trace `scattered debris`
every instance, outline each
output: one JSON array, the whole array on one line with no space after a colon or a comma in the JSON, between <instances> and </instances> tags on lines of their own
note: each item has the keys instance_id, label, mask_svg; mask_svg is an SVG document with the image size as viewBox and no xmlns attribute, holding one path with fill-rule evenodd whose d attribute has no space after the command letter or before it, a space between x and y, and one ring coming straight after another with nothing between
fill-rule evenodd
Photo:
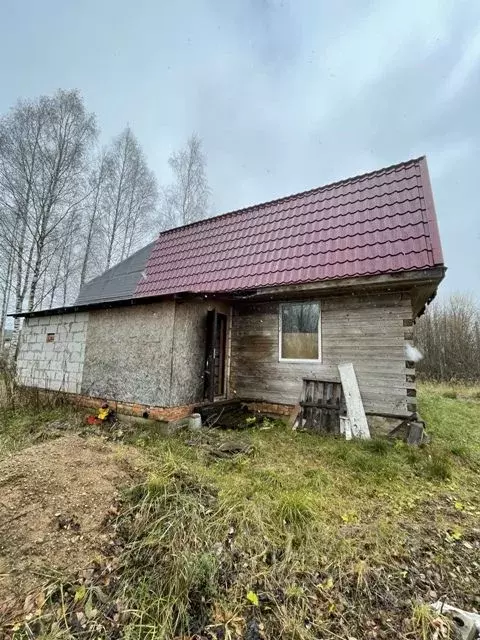
<instances>
[{"instance_id":1,"label":"scattered debris","mask_svg":"<svg viewBox=\"0 0 480 640\"><path fill-rule=\"evenodd\" d=\"M233 400L224 402L198 406L194 409L201 417L202 423L207 427L212 427L224 429L245 429L254 426L258 426L259 419L259 415L248 409L247 404L239 400Z\"/></svg>"},{"instance_id":2,"label":"scattered debris","mask_svg":"<svg viewBox=\"0 0 480 640\"><path fill-rule=\"evenodd\" d=\"M442 614L447 616L451 619L455 635L458 640L473 640L476 638L480 637L480 614L466 611L449 605L441 600L437 601L431 605L432 609Z\"/></svg>"},{"instance_id":3,"label":"scattered debris","mask_svg":"<svg viewBox=\"0 0 480 640\"><path fill-rule=\"evenodd\" d=\"M298 405L295 405L294 409L289 418L287 422L287 424L291 429L295 430L299 428L301 419L302 409L300 404L296 404Z\"/></svg>"},{"instance_id":4,"label":"scattered debris","mask_svg":"<svg viewBox=\"0 0 480 640\"><path fill-rule=\"evenodd\" d=\"M423 355L419 349L407 342L405 345L405 356L406 360L412 362L416 363L423 359Z\"/></svg>"},{"instance_id":5,"label":"scattered debris","mask_svg":"<svg viewBox=\"0 0 480 640\"><path fill-rule=\"evenodd\" d=\"M347 416L340 416L340 434L344 436L346 440L351 440L352 438L352 432L350 420Z\"/></svg>"},{"instance_id":6,"label":"scattered debris","mask_svg":"<svg viewBox=\"0 0 480 640\"><path fill-rule=\"evenodd\" d=\"M217 447L210 447L209 452L213 457L227 458L236 455L241 454L245 454L247 455L252 453L254 449L253 445L245 443L237 442L225 442Z\"/></svg>"},{"instance_id":7,"label":"scattered debris","mask_svg":"<svg viewBox=\"0 0 480 640\"><path fill-rule=\"evenodd\" d=\"M80 532L81 526L79 520L74 516L69 516L58 514L54 514L58 518L57 523L58 529L71 530L76 532Z\"/></svg>"},{"instance_id":8,"label":"scattered debris","mask_svg":"<svg viewBox=\"0 0 480 640\"><path fill-rule=\"evenodd\" d=\"M300 402L301 410L298 421L298 428L324 434L339 435L341 426L340 423L340 416L345 415L346 411L345 399L341 383L334 381L327 381L309 377L310 378L303 378L303 384Z\"/></svg>"},{"instance_id":9,"label":"scattered debris","mask_svg":"<svg viewBox=\"0 0 480 640\"><path fill-rule=\"evenodd\" d=\"M88 415L86 418L86 422L91 425L96 424L102 424L106 422L115 422L115 412L109 407L108 403L104 402L100 407L96 416L92 415Z\"/></svg>"},{"instance_id":10,"label":"scattered debris","mask_svg":"<svg viewBox=\"0 0 480 640\"><path fill-rule=\"evenodd\" d=\"M407 443L411 445L419 445L423 443L424 439L424 424L421 422L409 422L408 428Z\"/></svg>"}]
</instances>

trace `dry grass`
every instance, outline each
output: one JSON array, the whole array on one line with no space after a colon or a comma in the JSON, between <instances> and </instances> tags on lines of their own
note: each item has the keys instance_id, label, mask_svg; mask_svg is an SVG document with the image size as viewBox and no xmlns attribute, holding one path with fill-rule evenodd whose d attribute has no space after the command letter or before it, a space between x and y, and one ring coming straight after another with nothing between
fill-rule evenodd
<instances>
[{"instance_id":1,"label":"dry grass","mask_svg":"<svg viewBox=\"0 0 480 640\"><path fill-rule=\"evenodd\" d=\"M38 637L151 639L158 638L286 638L309 640L316 638L432 638L440 626L424 605L443 595L463 609L480 608L477 583L480 542L480 406L472 389L469 399L445 397L446 388L428 385L420 389L421 410L433 439L428 447L417 449L379 439L366 443L351 443L293 432L277 424L273 429L209 433L192 445L190 434L169 438L142 438L136 443L155 459L153 476L125 495L112 528L116 561L108 561L93 582L80 577L51 591L36 618L28 623ZM248 441L254 448L253 455L213 460L202 445L203 439ZM18 638L29 637L24 624L15 632ZM52 619L61 635L51 636ZM95 589L107 594L104 604Z\"/></svg>"}]
</instances>

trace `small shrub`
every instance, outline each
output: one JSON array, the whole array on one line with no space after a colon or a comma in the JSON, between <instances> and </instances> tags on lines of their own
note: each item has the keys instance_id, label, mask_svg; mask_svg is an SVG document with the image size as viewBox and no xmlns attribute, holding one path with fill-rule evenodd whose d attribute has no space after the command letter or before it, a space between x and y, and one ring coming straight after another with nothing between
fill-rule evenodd
<instances>
[{"instance_id":1,"label":"small shrub","mask_svg":"<svg viewBox=\"0 0 480 640\"><path fill-rule=\"evenodd\" d=\"M219 566L217 557L210 553L204 552L199 554L195 554L191 559L191 567L189 588L190 598L193 592L200 594L200 599L204 601L210 599L216 595L218 588L218 582L217 578Z\"/></svg>"},{"instance_id":2,"label":"small shrub","mask_svg":"<svg viewBox=\"0 0 480 640\"><path fill-rule=\"evenodd\" d=\"M420 640L428 640L433 637L435 637L435 632L438 631L439 626L438 619L438 615L426 604L422 603L418 603L413 606L412 624L416 637Z\"/></svg>"}]
</instances>

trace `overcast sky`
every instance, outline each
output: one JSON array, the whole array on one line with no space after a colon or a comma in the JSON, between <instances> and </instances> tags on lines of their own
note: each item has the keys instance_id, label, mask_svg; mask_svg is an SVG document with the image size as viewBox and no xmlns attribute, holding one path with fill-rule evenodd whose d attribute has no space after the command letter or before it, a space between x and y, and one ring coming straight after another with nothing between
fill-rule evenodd
<instances>
[{"instance_id":1,"label":"overcast sky","mask_svg":"<svg viewBox=\"0 0 480 640\"><path fill-rule=\"evenodd\" d=\"M136 133L160 182L169 182L167 158L195 130L204 140L215 213L279 197L427 153L448 274L442 291L469 290L479 298L480 249L480 0L309 0L196 0L171 2L156 0L2 0L0 11L0 112L6 111L20 97L33 97L62 88L79 88L89 110L96 112L105 142L129 123Z\"/></svg>"}]
</instances>

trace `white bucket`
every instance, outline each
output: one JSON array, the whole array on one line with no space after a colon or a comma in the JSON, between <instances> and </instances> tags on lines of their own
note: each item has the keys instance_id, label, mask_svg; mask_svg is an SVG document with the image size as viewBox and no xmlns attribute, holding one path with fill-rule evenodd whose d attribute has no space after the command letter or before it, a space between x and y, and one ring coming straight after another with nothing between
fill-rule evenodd
<instances>
[{"instance_id":1,"label":"white bucket","mask_svg":"<svg viewBox=\"0 0 480 640\"><path fill-rule=\"evenodd\" d=\"M189 429L192 430L196 430L201 429L202 423L201 415L198 413L194 413L189 416Z\"/></svg>"}]
</instances>

